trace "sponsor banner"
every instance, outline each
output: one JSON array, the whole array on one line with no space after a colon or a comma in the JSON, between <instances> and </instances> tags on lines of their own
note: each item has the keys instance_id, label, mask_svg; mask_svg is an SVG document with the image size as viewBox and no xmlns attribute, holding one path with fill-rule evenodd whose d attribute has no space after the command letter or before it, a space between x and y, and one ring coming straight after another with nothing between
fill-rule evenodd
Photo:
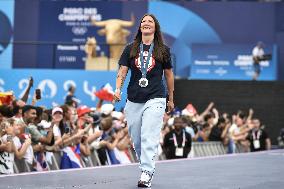
<instances>
[{"instance_id":1,"label":"sponsor banner","mask_svg":"<svg viewBox=\"0 0 284 189\"><path fill-rule=\"evenodd\" d=\"M252 80L254 72L253 62L252 57L252 51L255 45L233 44L193 44L192 47L192 64L189 79L201 79L224 80ZM277 53L276 46L266 45L264 49L265 54L272 54L272 59L268 61L261 61L261 71L260 76L258 80L277 80Z\"/></svg>"},{"instance_id":2,"label":"sponsor banner","mask_svg":"<svg viewBox=\"0 0 284 189\"><path fill-rule=\"evenodd\" d=\"M68 70L59 70L37 69L16 69L12 70L8 69L9 70L0 70L0 92L9 91L13 91L15 95L18 99L22 97L25 92L28 85L30 76L32 76L34 80L34 84L29 94L29 99L28 103L30 103L34 93L37 88L41 89L42 99L37 102L37 105L41 105L45 106L49 108L53 106L63 104L68 91L70 85L76 86L75 96L81 101L80 105L86 105L90 107L95 107L99 99L95 96L95 92L98 91L108 83L114 89L115 88L116 72L98 71ZM116 105L117 111L125 105L127 93L126 91L126 87L122 91L122 98L121 102L117 103ZM125 86L128 84L129 78L127 78L125 82Z\"/></svg>"}]
</instances>

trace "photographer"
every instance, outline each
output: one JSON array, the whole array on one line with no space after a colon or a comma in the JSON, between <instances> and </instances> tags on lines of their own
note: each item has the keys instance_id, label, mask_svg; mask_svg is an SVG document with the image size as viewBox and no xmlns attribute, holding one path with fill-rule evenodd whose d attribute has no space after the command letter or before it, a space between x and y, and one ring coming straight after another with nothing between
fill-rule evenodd
<instances>
[{"instance_id":1,"label":"photographer","mask_svg":"<svg viewBox=\"0 0 284 189\"><path fill-rule=\"evenodd\" d=\"M264 48L263 50L264 44L262 42L258 42L256 46L253 49L252 53L253 59L253 63L254 71L253 80L257 80L260 74L261 70L260 62L264 55Z\"/></svg>"}]
</instances>

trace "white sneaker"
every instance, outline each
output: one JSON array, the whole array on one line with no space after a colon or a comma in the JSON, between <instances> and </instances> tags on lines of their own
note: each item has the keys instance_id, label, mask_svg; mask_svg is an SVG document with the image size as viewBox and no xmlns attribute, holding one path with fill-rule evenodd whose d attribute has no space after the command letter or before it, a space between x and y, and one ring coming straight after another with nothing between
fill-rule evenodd
<instances>
[{"instance_id":1,"label":"white sneaker","mask_svg":"<svg viewBox=\"0 0 284 189\"><path fill-rule=\"evenodd\" d=\"M153 175L151 175L148 173L143 171L141 175L140 180L138 182L138 187L149 188L151 187L151 182L153 178Z\"/></svg>"}]
</instances>

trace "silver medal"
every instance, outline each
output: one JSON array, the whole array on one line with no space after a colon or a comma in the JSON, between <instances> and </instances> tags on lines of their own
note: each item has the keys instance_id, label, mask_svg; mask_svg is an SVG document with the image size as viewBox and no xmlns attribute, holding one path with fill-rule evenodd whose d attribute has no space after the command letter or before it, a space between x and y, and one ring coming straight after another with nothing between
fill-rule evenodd
<instances>
[{"instance_id":1,"label":"silver medal","mask_svg":"<svg viewBox=\"0 0 284 189\"><path fill-rule=\"evenodd\" d=\"M148 85L148 80L145 78L141 78L139 81L139 86L142 87L147 87Z\"/></svg>"}]
</instances>

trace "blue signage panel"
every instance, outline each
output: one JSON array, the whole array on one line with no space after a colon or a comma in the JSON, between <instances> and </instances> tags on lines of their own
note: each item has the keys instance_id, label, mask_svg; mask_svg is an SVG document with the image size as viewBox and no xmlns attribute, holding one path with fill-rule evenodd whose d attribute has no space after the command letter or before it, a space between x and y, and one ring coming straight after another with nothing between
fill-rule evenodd
<instances>
[{"instance_id":1,"label":"blue signage panel","mask_svg":"<svg viewBox=\"0 0 284 189\"><path fill-rule=\"evenodd\" d=\"M60 105L64 103L64 100L67 94L68 89L70 85L76 86L75 96L81 101L80 105L86 105L92 107L96 107L98 100L94 93L99 90L108 83L112 86L113 90L115 88L116 72L96 71L70 70L59 70L37 69L11 69L7 70L0 70L0 91L8 91L12 90L17 98L21 98L23 95L28 85L30 76L32 76L34 80L34 85L30 92L29 101L31 103L32 96L36 88L41 89L42 93L42 99L36 104L45 106L49 108L53 106L58 104ZM126 101L127 92L124 86L122 93L122 101L115 105L118 110L124 106ZM128 77L124 85L126 86L128 82Z\"/></svg>"},{"instance_id":2,"label":"blue signage panel","mask_svg":"<svg viewBox=\"0 0 284 189\"><path fill-rule=\"evenodd\" d=\"M193 44L192 47L192 64L189 79L201 79L224 80L252 80L254 72L253 66L252 53L253 45L233 44ZM261 71L260 75L259 80L277 80L277 53L276 46L266 45L264 50L266 54L272 54L272 60L268 61L261 61Z\"/></svg>"},{"instance_id":3,"label":"blue signage panel","mask_svg":"<svg viewBox=\"0 0 284 189\"><path fill-rule=\"evenodd\" d=\"M12 68L12 51L13 47L11 43L13 32L14 10L14 0L9 0L11 1L0 1L0 69L7 68Z\"/></svg>"},{"instance_id":4,"label":"blue signage panel","mask_svg":"<svg viewBox=\"0 0 284 189\"><path fill-rule=\"evenodd\" d=\"M111 2L69 1L42 1L40 4L40 23L39 41L46 41L54 43L47 46L39 48L39 52L38 61L41 67L50 67L50 65L53 61L53 68L78 69L85 69L85 60L86 54L84 50L84 45L88 37L95 37L97 44L97 55L109 55L109 49L107 45L101 45L106 43L106 37L98 34L98 31L104 28L103 26L99 27L92 24L91 20L102 21L110 19L122 19L122 2ZM52 56L45 56L48 51Z\"/></svg>"},{"instance_id":5,"label":"blue signage panel","mask_svg":"<svg viewBox=\"0 0 284 189\"><path fill-rule=\"evenodd\" d=\"M47 42L39 46L29 45L24 48L18 47L18 51L14 51L14 68L49 68L72 69L94 69L85 66L85 57L84 47L87 37L95 37L98 44L96 49L98 57L109 56L109 51L108 46L102 44L106 42L106 37L98 34L98 30L102 34L102 26L93 26L90 21L90 16L97 20L120 19L130 21L132 12L135 18L135 22L134 26L124 28L132 33L126 38L128 43L136 34L140 19L143 14L148 12L154 14L157 18L161 26L161 30L165 36L165 40L170 48L175 60L176 75L184 78L190 75L192 55L192 44L253 44L260 40L264 41L268 44L275 44L280 45L282 37L279 32L282 32L281 16L283 11L283 5L278 3L269 3L265 4L252 2L239 2L235 3L219 2L210 2L201 4L197 2L185 2L153 1L125 2L119 1L115 2L101 1L41 1L25 7L25 4L20 1L15 1L16 9L15 21L17 29L15 33L15 38L21 41L29 40ZM283 58L283 50L279 47L279 55L280 63ZM31 20L33 24L29 24L25 27L26 19ZM30 49L29 55L28 57L25 48ZM163 14L170 11L173 14ZM279 76L284 71L279 70ZM24 28L33 28L31 31ZM261 22L255 22L255 20L261 20ZM242 14L239 13L241 9Z\"/></svg>"}]
</instances>

